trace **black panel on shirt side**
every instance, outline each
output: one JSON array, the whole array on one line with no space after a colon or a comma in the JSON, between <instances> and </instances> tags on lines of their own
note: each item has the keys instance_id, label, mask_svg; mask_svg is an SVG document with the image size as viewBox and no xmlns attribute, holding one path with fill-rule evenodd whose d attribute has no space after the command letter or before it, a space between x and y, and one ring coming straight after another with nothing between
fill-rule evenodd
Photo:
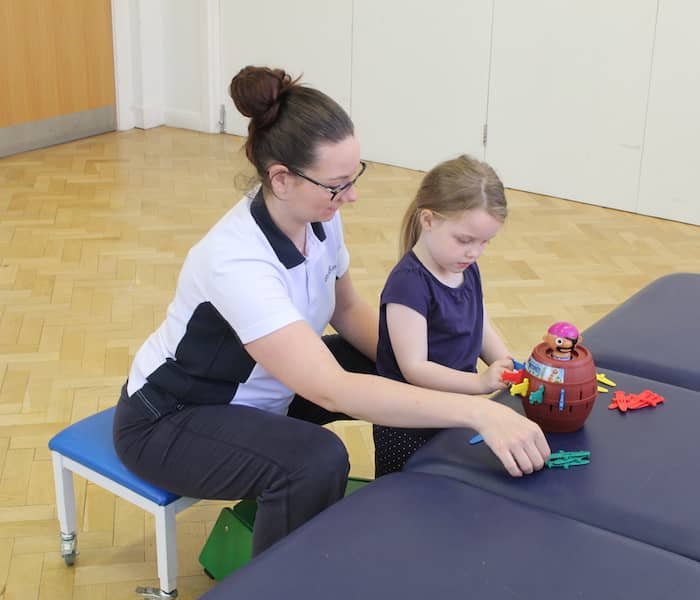
<instances>
[{"instance_id":1,"label":"black panel on shirt side","mask_svg":"<svg viewBox=\"0 0 700 600\"><path fill-rule=\"evenodd\" d=\"M204 302L195 309L186 328L186 333L178 345L175 354L176 361L191 375L232 382L245 382L255 366L255 362L245 349L238 335L210 302Z\"/></svg>"},{"instance_id":2,"label":"black panel on shirt side","mask_svg":"<svg viewBox=\"0 0 700 600\"><path fill-rule=\"evenodd\" d=\"M165 362L148 377L148 381L168 391L184 403L203 404L228 403L234 396L239 383L247 381L256 364L253 358L249 355L235 331L210 302L204 302L195 309L188 323L185 334L178 345L175 354L175 360L170 359Z\"/></svg>"}]
</instances>

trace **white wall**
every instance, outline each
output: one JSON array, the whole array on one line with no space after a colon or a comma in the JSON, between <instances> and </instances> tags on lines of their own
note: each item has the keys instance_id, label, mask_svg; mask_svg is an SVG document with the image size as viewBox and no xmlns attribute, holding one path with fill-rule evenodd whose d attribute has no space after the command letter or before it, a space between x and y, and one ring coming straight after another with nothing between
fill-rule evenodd
<instances>
[{"instance_id":1,"label":"white wall","mask_svg":"<svg viewBox=\"0 0 700 600\"><path fill-rule=\"evenodd\" d=\"M484 156L481 136L485 117L488 121L489 137L485 155L510 187L700 224L700 204L692 199L694 168L698 163L700 85L695 64L700 48L693 26L700 18L700 8L691 0L572 0L563 4L558 0L434 0L428 3L411 0L299 0L292 2L271 0L113 0L113 10L119 129L165 124L210 132L219 131L219 105L227 106L226 131L243 135L247 124L231 104L226 88L232 75L246 63L282 66L337 99L353 116L367 159L423 170L459 151Z\"/></svg>"},{"instance_id":2,"label":"white wall","mask_svg":"<svg viewBox=\"0 0 700 600\"><path fill-rule=\"evenodd\" d=\"M351 72L352 0L300 0L286 2L235 0L221 0L221 34L221 101L226 105L226 132L242 135L247 131L247 120L238 113L226 90L233 75L247 65L269 66L284 69L293 76L303 75L303 81L329 95L348 111L350 110Z\"/></svg>"},{"instance_id":3,"label":"white wall","mask_svg":"<svg viewBox=\"0 0 700 600\"><path fill-rule=\"evenodd\" d=\"M641 174L638 212L645 214L693 223L700 224L700 202L697 197L697 170L700 165L700 78L698 74L698 58L700 54L700 38L697 32L697 25L700 21L700 5L693 0L660 0L649 99Z\"/></svg>"},{"instance_id":4,"label":"white wall","mask_svg":"<svg viewBox=\"0 0 700 600\"><path fill-rule=\"evenodd\" d=\"M486 121L492 0L441 0L414 4L401 0L355 0L352 43L352 115L362 146L364 156L369 160L424 170L443 160L465 152L483 158L482 131Z\"/></svg>"},{"instance_id":5,"label":"white wall","mask_svg":"<svg viewBox=\"0 0 700 600\"><path fill-rule=\"evenodd\" d=\"M493 55L489 104L489 127L486 157L498 170L506 186L636 212L645 115L653 49L656 0L583 0L578 2L497 0L494 20Z\"/></svg>"},{"instance_id":6,"label":"white wall","mask_svg":"<svg viewBox=\"0 0 700 600\"><path fill-rule=\"evenodd\" d=\"M164 56L168 58L163 63L163 86L164 122L185 128L198 129L200 125L200 110L201 90L206 72L201 67L205 58L201 52L203 31L199 26L200 6L195 0L169 0L169 7L162 11Z\"/></svg>"}]
</instances>

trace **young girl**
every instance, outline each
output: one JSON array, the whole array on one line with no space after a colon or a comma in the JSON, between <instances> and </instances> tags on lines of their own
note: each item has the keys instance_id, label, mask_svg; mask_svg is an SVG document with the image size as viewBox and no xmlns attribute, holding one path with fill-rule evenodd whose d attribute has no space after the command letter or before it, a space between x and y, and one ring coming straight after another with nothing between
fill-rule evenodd
<instances>
[{"instance_id":1,"label":"young girl","mask_svg":"<svg viewBox=\"0 0 700 600\"><path fill-rule=\"evenodd\" d=\"M377 368L379 375L431 389L477 395L488 394L505 387L500 374L514 367L508 349L490 324L484 308L480 273L476 262L489 242L499 231L508 213L503 185L491 167L465 155L439 164L427 173L404 217L401 232L401 259L390 274L381 295ZM374 425L376 477L400 470L411 455L440 430L434 429L410 429ZM477 358L481 358L489 367L477 374Z\"/></svg>"}]
</instances>

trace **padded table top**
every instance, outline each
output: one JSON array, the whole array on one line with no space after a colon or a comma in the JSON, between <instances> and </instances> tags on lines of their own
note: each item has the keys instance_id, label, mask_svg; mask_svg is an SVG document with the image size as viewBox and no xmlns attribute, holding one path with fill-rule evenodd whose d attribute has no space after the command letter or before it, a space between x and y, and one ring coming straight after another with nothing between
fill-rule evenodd
<instances>
[{"instance_id":1,"label":"padded table top","mask_svg":"<svg viewBox=\"0 0 700 600\"><path fill-rule=\"evenodd\" d=\"M641 290L604 317L583 332L583 344L592 352L596 366L608 368L700 391L700 354L698 350L698 340L700 336L700 274L676 273L659 278Z\"/></svg>"},{"instance_id":2,"label":"padded table top","mask_svg":"<svg viewBox=\"0 0 700 600\"><path fill-rule=\"evenodd\" d=\"M546 433L552 452L586 450L591 452L590 465L545 469L530 476L515 479L509 476L486 444L467 445L474 432L468 429L454 429L441 432L415 454L406 465L405 471L443 475L512 499L625 535L700 561L700 436L700 393L607 370L605 374L617 384L617 389L633 394L648 389L665 397L665 404L622 413L608 408L613 393L600 394L583 429L572 433ZM497 398L522 412L520 398L501 393Z\"/></svg>"},{"instance_id":3,"label":"padded table top","mask_svg":"<svg viewBox=\"0 0 700 600\"><path fill-rule=\"evenodd\" d=\"M281 598L291 600L379 598L409 600L441 599L510 600L517 598L556 600L568 598L660 600L671 598L694 598L700 588L700 564L649 545L499 497L447 478L415 473L397 473L374 482L337 503L204 594L201 600L260 599Z\"/></svg>"}]
</instances>

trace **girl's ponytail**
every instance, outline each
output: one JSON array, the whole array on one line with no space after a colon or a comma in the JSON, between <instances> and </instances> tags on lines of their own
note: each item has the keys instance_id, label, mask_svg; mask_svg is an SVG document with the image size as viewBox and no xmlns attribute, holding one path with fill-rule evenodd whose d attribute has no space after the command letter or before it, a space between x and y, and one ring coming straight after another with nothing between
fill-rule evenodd
<instances>
[{"instance_id":1,"label":"girl's ponytail","mask_svg":"<svg viewBox=\"0 0 700 600\"><path fill-rule=\"evenodd\" d=\"M410 251L417 242L421 232L420 217L420 210L417 204L417 198L414 199L406 210L402 221L400 233L400 238L399 259Z\"/></svg>"}]
</instances>

